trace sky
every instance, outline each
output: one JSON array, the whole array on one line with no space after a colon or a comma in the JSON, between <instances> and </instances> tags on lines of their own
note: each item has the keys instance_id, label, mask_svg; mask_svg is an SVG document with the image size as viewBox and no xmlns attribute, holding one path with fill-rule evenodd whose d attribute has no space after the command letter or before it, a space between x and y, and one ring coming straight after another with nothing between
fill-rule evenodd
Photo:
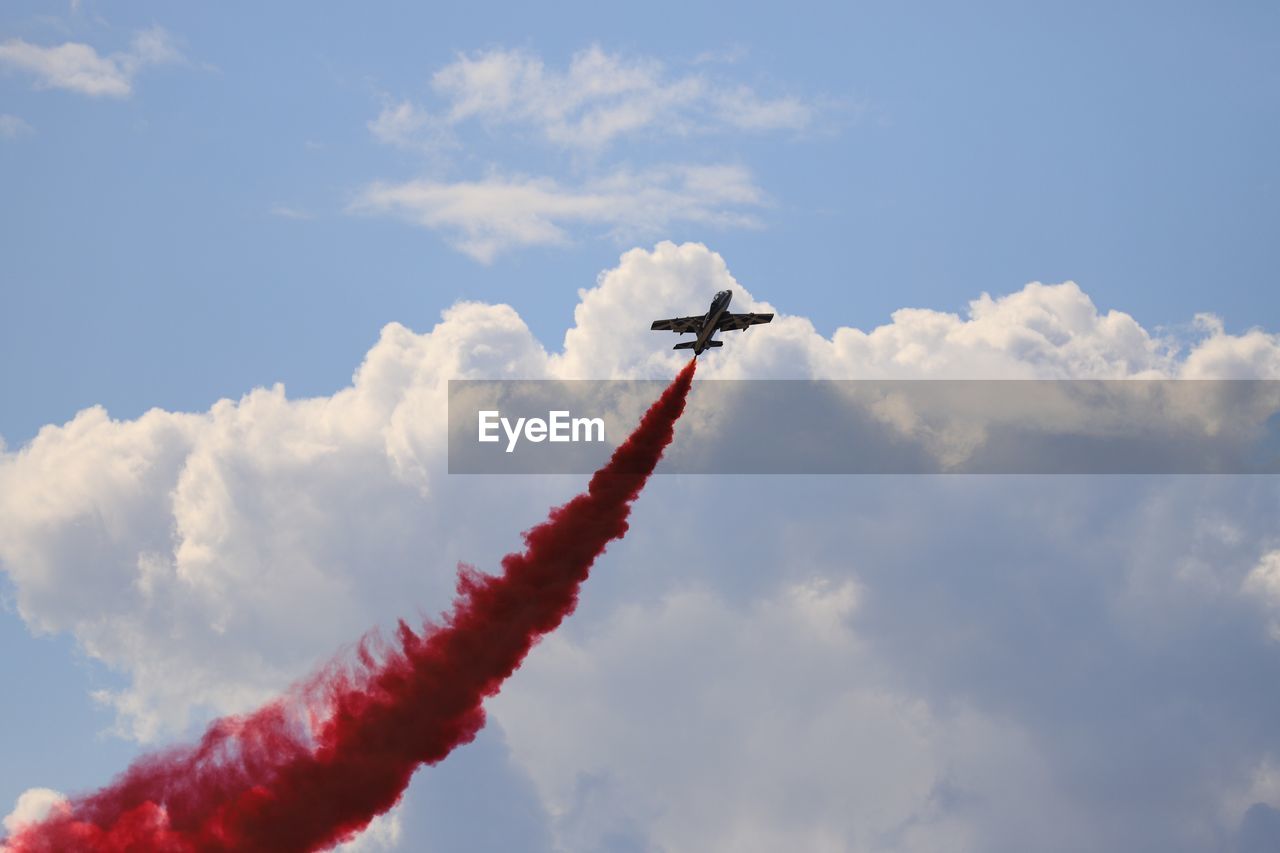
<instances>
[{"instance_id":1,"label":"sky","mask_svg":"<svg viewBox=\"0 0 1280 853\"><path fill-rule=\"evenodd\" d=\"M696 312L722 287L779 317L711 354L699 374L723 378L1279 378L1280 10L1267 3L798 3L727 11L723 4L382 4L362 9L312 4L14 3L0 10L0 669L7 686L0 735L0 814L32 788L72 793L102 785L133 756L270 697L372 627L447 606L456 561L491 567L548 508L581 486L575 478L451 478L444 472L444 383L451 378L663 378L680 362L646 328L653 317ZM607 553L570 624L544 642L498 698L480 740L417 776L400 808L361 843L373 850L935 850L1259 850L1280 840L1280 562L1270 478L660 478L639 502L630 537ZM713 518L728 544L710 551L701 533Z\"/></svg>"}]
</instances>

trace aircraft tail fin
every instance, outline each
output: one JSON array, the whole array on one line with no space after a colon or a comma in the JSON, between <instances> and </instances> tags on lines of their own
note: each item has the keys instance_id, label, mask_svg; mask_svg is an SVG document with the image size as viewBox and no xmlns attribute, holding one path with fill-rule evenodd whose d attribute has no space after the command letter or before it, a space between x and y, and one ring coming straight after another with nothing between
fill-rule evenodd
<instances>
[{"instance_id":1,"label":"aircraft tail fin","mask_svg":"<svg viewBox=\"0 0 1280 853\"><path fill-rule=\"evenodd\" d=\"M672 348L676 350L687 349L694 349L695 347L696 341L687 341L676 345ZM720 347L723 346L723 341L714 340L712 341L708 341L704 346L708 348Z\"/></svg>"}]
</instances>

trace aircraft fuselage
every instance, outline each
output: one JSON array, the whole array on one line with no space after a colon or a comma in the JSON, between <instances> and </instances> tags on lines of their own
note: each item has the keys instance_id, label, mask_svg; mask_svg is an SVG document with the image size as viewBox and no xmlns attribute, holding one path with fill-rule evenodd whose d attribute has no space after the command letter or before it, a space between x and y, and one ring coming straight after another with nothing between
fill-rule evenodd
<instances>
[{"instance_id":1,"label":"aircraft fuselage","mask_svg":"<svg viewBox=\"0 0 1280 853\"><path fill-rule=\"evenodd\" d=\"M732 290L724 290L718 292L713 299L701 327L698 332L693 349L696 356L708 346L718 328L722 316L727 310L732 297Z\"/></svg>"}]
</instances>

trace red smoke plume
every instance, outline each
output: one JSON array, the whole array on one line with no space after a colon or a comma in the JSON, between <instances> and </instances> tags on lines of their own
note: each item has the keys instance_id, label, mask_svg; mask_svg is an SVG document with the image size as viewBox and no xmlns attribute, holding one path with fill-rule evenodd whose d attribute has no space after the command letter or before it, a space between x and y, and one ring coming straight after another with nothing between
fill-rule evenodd
<instances>
[{"instance_id":1,"label":"red smoke plume","mask_svg":"<svg viewBox=\"0 0 1280 853\"><path fill-rule=\"evenodd\" d=\"M175 748L140 759L107 788L70 802L42 823L22 829L8 840L8 850L23 853L39 851L311 851L345 841L397 802L418 765L435 763L474 738L486 720L482 705L516 669L539 637L557 627L575 608L580 585L609 542L625 535L630 508L673 436L674 425L683 410L695 367L692 360L645 414L638 427L591 480L587 491L551 511L547 520L524 533L525 551L504 556L501 575L488 576L460 567L457 600L440 625L429 624L418 634L401 621L393 647L375 654L367 637L359 647L357 668L330 666L293 694L248 715L213 722L197 745Z\"/></svg>"}]
</instances>

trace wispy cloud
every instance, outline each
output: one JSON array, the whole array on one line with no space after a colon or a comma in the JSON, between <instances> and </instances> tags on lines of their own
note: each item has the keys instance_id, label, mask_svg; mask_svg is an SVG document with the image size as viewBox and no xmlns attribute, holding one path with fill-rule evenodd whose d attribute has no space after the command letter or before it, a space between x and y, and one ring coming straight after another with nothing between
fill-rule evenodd
<instances>
[{"instance_id":1,"label":"wispy cloud","mask_svg":"<svg viewBox=\"0 0 1280 853\"><path fill-rule=\"evenodd\" d=\"M388 99L376 118L368 122L367 126L373 136L381 143L407 149L416 149L428 152L438 152L455 146L448 123L440 117L434 116L409 100L392 101Z\"/></svg>"},{"instance_id":2,"label":"wispy cloud","mask_svg":"<svg viewBox=\"0 0 1280 853\"><path fill-rule=\"evenodd\" d=\"M29 134L33 132L32 126L20 117L9 114L0 114L0 139L15 139L21 136Z\"/></svg>"},{"instance_id":3,"label":"wispy cloud","mask_svg":"<svg viewBox=\"0 0 1280 853\"><path fill-rule=\"evenodd\" d=\"M315 214L304 209L285 205L276 205L269 210L270 214L277 217L296 220L311 220L315 218Z\"/></svg>"},{"instance_id":4,"label":"wispy cloud","mask_svg":"<svg viewBox=\"0 0 1280 853\"><path fill-rule=\"evenodd\" d=\"M734 166L680 166L659 167L638 172L620 170L575 186L565 186L550 178L491 176L479 181L445 182L423 179L397 183L375 183L365 189L351 207L352 212L395 215L426 228L444 231L452 245L482 263L489 263L501 252L520 247L562 245L570 242L569 225L599 225L616 239L631 239L657 235L676 222L707 224L720 227L756 227L759 223L749 211L764 204L764 195L745 168Z\"/></svg>"},{"instance_id":5,"label":"wispy cloud","mask_svg":"<svg viewBox=\"0 0 1280 853\"><path fill-rule=\"evenodd\" d=\"M430 86L440 102L429 108L406 101L389 103L369 126L381 141L408 147L439 139L443 131L472 121L491 126L525 127L554 146L578 150L601 150L620 138L638 134L680 136L721 131L802 130L815 121L816 104L793 95L764 96L745 84L729 83L702 73L671 73L663 62L651 57L628 57L593 46L574 55L565 70L548 67L541 58L526 51L497 49L459 57L433 74Z\"/></svg>"},{"instance_id":6,"label":"wispy cloud","mask_svg":"<svg viewBox=\"0 0 1280 853\"><path fill-rule=\"evenodd\" d=\"M751 85L704 68L709 64L727 65L746 57L743 48L706 55L673 67L652 56L615 54L593 45L573 55L565 67L552 67L530 51L502 48L461 55L430 75L430 100L386 98L367 128L378 142L424 155L423 172L414 180L374 182L365 187L348 210L355 213L392 215L444 234L450 244L484 264L517 247L568 245L586 232L622 240L659 238L676 222L727 228L761 226L755 215L766 198L749 169L692 143L724 136L807 130L817 125L824 101L788 94L763 94ZM673 156L669 145L661 159L644 163L643 147L627 146L625 160L609 153L636 138L688 145L692 156ZM537 174L476 152L493 150L494 141L503 145L496 156L527 161L523 153L532 142L554 165ZM480 166L481 176L457 177Z\"/></svg>"},{"instance_id":7,"label":"wispy cloud","mask_svg":"<svg viewBox=\"0 0 1280 853\"><path fill-rule=\"evenodd\" d=\"M737 43L724 48L702 51L693 60L693 64L697 65L714 64L734 64L747 58L750 52L749 48L745 44Z\"/></svg>"},{"instance_id":8,"label":"wispy cloud","mask_svg":"<svg viewBox=\"0 0 1280 853\"><path fill-rule=\"evenodd\" d=\"M153 27L136 35L127 51L101 55L91 45L70 41L57 46L41 46L16 38L0 43L0 64L33 75L36 88L54 88L72 91L91 97L127 97L132 94L134 78L144 67L179 61L183 58L167 31L159 27Z\"/></svg>"}]
</instances>

